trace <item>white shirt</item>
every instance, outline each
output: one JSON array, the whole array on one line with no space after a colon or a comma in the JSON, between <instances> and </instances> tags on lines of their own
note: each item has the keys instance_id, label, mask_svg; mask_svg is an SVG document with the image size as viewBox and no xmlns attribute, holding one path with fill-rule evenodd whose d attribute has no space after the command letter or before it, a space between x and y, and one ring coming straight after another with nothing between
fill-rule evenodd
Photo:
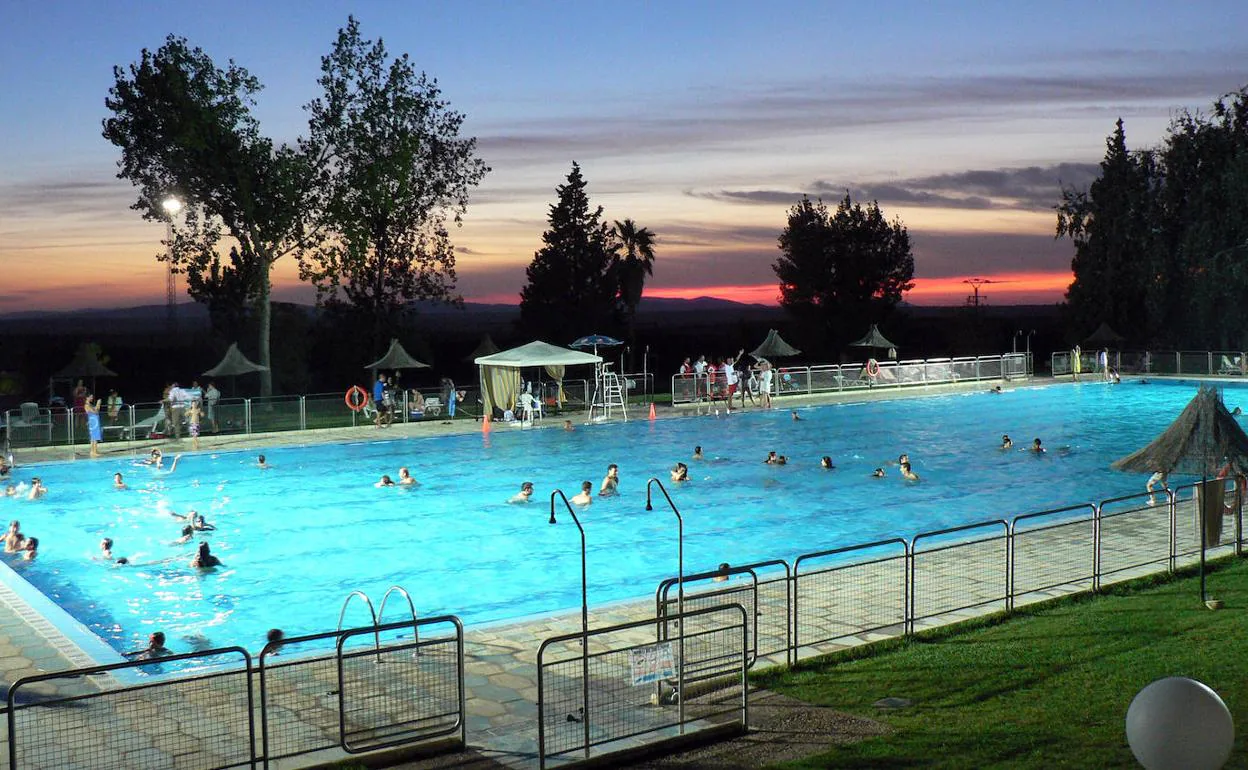
<instances>
[{"instance_id":1,"label":"white shirt","mask_svg":"<svg viewBox=\"0 0 1248 770\"><path fill-rule=\"evenodd\" d=\"M729 363L724 363L722 369L724 375L726 384L731 385L737 384L738 380L735 368Z\"/></svg>"},{"instance_id":2,"label":"white shirt","mask_svg":"<svg viewBox=\"0 0 1248 770\"><path fill-rule=\"evenodd\" d=\"M706 368L706 361L700 360L695 362L693 366L695 373L699 375L703 374Z\"/></svg>"}]
</instances>

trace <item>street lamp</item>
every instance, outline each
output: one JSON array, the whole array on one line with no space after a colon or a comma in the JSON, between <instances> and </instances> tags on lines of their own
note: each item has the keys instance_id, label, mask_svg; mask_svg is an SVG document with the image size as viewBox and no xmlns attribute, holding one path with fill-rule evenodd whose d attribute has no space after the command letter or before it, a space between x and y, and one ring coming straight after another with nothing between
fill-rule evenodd
<instances>
[{"instance_id":1,"label":"street lamp","mask_svg":"<svg viewBox=\"0 0 1248 770\"><path fill-rule=\"evenodd\" d=\"M1023 331L1018 329L1013 337L1012 344L1012 352L1016 354L1017 352L1017 340L1019 336L1023 335Z\"/></svg>"},{"instance_id":2,"label":"street lamp","mask_svg":"<svg viewBox=\"0 0 1248 770\"><path fill-rule=\"evenodd\" d=\"M183 202L175 196L168 196L160 203L166 214L167 267L166 284L167 322L169 332L176 333L177 321L176 303L177 299L177 285L173 262L173 233L172 224L173 218L183 209Z\"/></svg>"},{"instance_id":3,"label":"street lamp","mask_svg":"<svg viewBox=\"0 0 1248 770\"><path fill-rule=\"evenodd\" d=\"M679 662L677 669L677 696L679 731L683 735L685 730L684 709L683 675L684 661L684 625L685 619L683 615L683 518L660 480L652 477L647 481L646 500L646 511L653 511L651 495L652 486L657 485L668 503L678 522L678 615L679 619L678 624L679 634L678 638Z\"/></svg>"},{"instance_id":4,"label":"street lamp","mask_svg":"<svg viewBox=\"0 0 1248 770\"><path fill-rule=\"evenodd\" d=\"M590 755L590 714L589 691L588 638L587 572L585 531L569 501L561 490L555 489L551 494L549 524L553 525L557 523L555 511L556 496L562 499L580 534L581 557L582 629L581 641L582 657L583 707L584 749L586 760Z\"/></svg>"}]
</instances>

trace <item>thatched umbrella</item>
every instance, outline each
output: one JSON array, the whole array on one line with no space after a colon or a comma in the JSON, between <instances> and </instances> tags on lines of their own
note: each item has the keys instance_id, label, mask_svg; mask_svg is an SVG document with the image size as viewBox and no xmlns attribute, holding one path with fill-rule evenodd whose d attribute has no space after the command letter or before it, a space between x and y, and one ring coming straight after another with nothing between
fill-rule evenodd
<instances>
[{"instance_id":1,"label":"thatched umbrella","mask_svg":"<svg viewBox=\"0 0 1248 770\"><path fill-rule=\"evenodd\" d=\"M865 347L873 349L895 350L896 345L883 336L876 324L871 324L870 329L864 337L854 342L850 343L850 346L859 347Z\"/></svg>"},{"instance_id":2,"label":"thatched umbrella","mask_svg":"<svg viewBox=\"0 0 1248 770\"><path fill-rule=\"evenodd\" d=\"M500 348L494 343L490 335L485 333L476 348L466 357L462 360L469 362L473 362L477 358L491 355L495 353L500 352Z\"/></svg>"},{"instance_id":3,"label":"thatched umbrella","mask_svg":"<svg viewBox=\"0 0 1248 770\"><path fill-rule=\"evenodd\" d=\"M88 343L83 343L77 349L71 361L64 367L56 372L53 376L61 379L90 378L92 382L91 392L94 393L96 389L96 377L117 377L117 373L105 366L98 358L95 347Z\"/></svg>"},{"instance_id":4,"label":"thatched umbrella","mask_svg":"<svg viewBox=\"0 0 1248 770\"><path fill-rule=\"evenodd\" d=\"M781 338L777 330L770 328L765 339L751 354L755 359L789 357L799 355L801 351L793 347Z\"/></svg>"},{"instance_id":5,"label":"thatched umbrella","mask_svg":"<svg viewBox=\"0 0 1248 770\"><path fill-rule=\"evenodd\" d=\"M236 378L241 375L251 373L269 371L268 367L253 362L242 353L235 342L231 344L222 359L217 365L202 374L206 377L230 377L230 384L231 396L236 393Z\"/></svg>"},{"instance_id":6,"label":"thatched umbrella","mask_svg":"<svg viewBox=\"0 0 1248 770\"><path fill-rule=\"evenodd\" d=\"M371 370L388 369L429 368L428 364L418 361L409 355L397 338L392 338L386 354L381 358L363 367Z\"/></svg>"},{"instance_id":7,"label":"thatched umbrella","mask_svg":"<svg viewBox=\"0 0 1248 770\"><path fill-rule=\"evenodd\" d=\"M1248 467L1248 436L1224 405L1218 392L1213 387L1201 386L1197 394L1171 425L1151 443L1131 454L1114 462L1111 467L1125 471L1174 473L1200 475L1201 541L1201 596L1205 598L1204 569L1205 547L1210 539L1217 545L1221 537L1223 481L1207 482L1208 477L1225 468L1236 475L1243 475Z\"/></svg>"},{"instance_id":8,"label":"thatched umbrella","mask_svg":"<svg viewBox=\"0 0 1248 770\"><path fill-rule=\"evenodd\" d=\"M1083 347L1091 348L1112 347L1123 341L1124 338L1105 322L1102 322L1098 328L1087 338L1083 342Z\"/></svg>"}]
</instances>

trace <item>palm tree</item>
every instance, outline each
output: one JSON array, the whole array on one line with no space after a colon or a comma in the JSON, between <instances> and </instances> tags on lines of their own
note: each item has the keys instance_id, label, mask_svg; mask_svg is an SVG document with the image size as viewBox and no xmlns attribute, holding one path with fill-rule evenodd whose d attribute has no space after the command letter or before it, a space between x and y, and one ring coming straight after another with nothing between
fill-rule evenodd
<instances>
[{"instance_id":1,"label":"palm tree","mask_svg":"<svg viewBox=\"0 0 1248 770\"><path fill-rule=\"evenodd\" d=\"M633 326L636 309L642 296L646 277L653 275L655 234L646 227L638 228L633 220L614 221L614 236L624 253L622 257L617 257L617 267L619 283L619 302L626 320L629 340L633 343Z\"/></svg>"}]
</instances>

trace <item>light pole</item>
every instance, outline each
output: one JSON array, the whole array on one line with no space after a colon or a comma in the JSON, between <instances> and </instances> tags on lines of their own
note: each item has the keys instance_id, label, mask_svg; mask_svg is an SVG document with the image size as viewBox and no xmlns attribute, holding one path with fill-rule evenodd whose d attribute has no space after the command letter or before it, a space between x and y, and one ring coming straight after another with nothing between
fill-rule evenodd
<instances>
[{"instance_id":1,"label":"light pole","mask_svg":"<svg viewBox=\"0 0 1248 770\"><path fill-rule=\"evenodd\" d=\"M183 207L182 201L173 195L167 197L162 201L161 205L167 216L166 221L167 263L166 286L167 324L169 333L176 333L177 329L177 285L173 262L173 231L172 226L173 218L180 212Z\"/></svg>"},{"instance_id":2,"label":"light pole","mask_svg":"<svg viewBox=\"0 0 1248 770\"><path fill-rule=\"evenodd\" d=\"M1023 331L1018 329L1013 337L1012 344L1012 353L1017 354L1017 340L1019 336L1023 335Z\"/></svg>"},{"instance_id":3,"label":"light pole","mask_svg":"<svg viewBox=\"0 0 1248 770\"><path fill-rule=\"evenodd\" d=\"M647 481L646 502L646 511L653 511L651 495L652 486L657 485L667 501L678 522L678 627L679 631L678 642L679 663L677 669L677 697L679 732L685 734L683 679L684 657L684 627L683 606L683 518L660 480L652 477Z\"/></svg>"},{"instance_id":4,"label":"light pole","mask_svg":"<svg viewBox=\"0 0 1248 770\"><path fill-rule=\"evenodd\" d=\"M583 711L582 718L584 737L584 752L587 760L590 755L590 712L589 689L587 577L586 544L585 532L573 508L562 491L556 488L551 494L549 525L557 524L555 512L555 501L557 496L562 499L578 530L580 535L582 614L582 636L581 640L582 654Z\"/></svg>"},{"instance_id":5,"label":"light pole","mask_svg":"<svg viewBox=\"0 0 1248 770\"><path fill-rule=\"evenodd\" d=\"M1031 337L1037 332L1033 329L1026 334L1026 355L1027 359L1028 375L1030 375L1034 370L1032 366L1032 360L1030 342Z\"/></svg>"}]
</instances>

